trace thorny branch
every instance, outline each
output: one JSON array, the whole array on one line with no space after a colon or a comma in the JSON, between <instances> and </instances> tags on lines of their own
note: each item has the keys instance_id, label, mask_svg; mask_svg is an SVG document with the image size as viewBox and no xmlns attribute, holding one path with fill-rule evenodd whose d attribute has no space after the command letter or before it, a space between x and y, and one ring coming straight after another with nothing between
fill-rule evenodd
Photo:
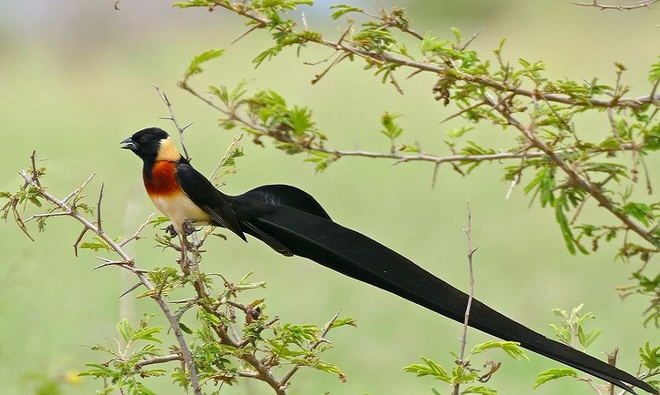
<instances>
[{"instance_id":1,"label":"thorny branch","mask_svg":"<svg viewBox=\"0 0 660 395\"><path fill-rule=\"evenodd\" d=\"M87 231L91 231L103 241L120 259L115 261L107 260L106 264L120 267L130 271L138 277L140 285L149 290L154 290L154 285L146 275L144 270L137 268L133 260L123 248L130 239L134 240L138 238L138 232L145 227L140 227L134 236L124 241L116 242L100 227L100 217L97 217L97 224L90 221L81 214L74 206L67 203L70 197L78 195L91 179L90 176L73 194L62 200L57 198L40 185L39 172L34 161L35 154L33 154L32 168L29 173L24 171L19 172L27 185L38 188L40 196L61 211L48 213L46 216L57 216L66 215L72 217L83 225L84 230L74 246L76 248L77 244L82 238L82 234ZM189 373L191 386L195 395L202 395L196 370L192 356L177 320L165 301L158 293L154 292L151 296L157 304L167 319L177 341L185 365ZM98 206L100 206L102 192L99 196Z\"/></svg>"},{"instance_id":2,"label":"thorny branch","mask_svg":"<svg viewBox=\"0 0 660 395\"><path fill-rule=\"evenodd\" d=\"M569 178L572 183L588 193L592 197L597 200L599 204L616 217L629 229L647 241L657 249L657 240L653 237L652 233L643 228L615 206L603 193L602 189L585 178L580 176L574 168L561 158L561 153L549 147L535 135L534 125L524 125L519 121L513 117L510 110L506 104L499 102L486 94L486 99L493 109L502 115L510 125L514 127L526 137L531 143L535 147L549 157Z\"/></svg>"},{"instance_id":3,"label":"thorny branch","mask_svg":"<svg viewBox=\"0 0 660 395\"><path fill-rule=\"evenodd\" d=\"M540 101L552 102L573 105L577 104L575 99L569 95L540 92L535 89L528 89L516 86L510 86L504 82L500 82L484 76L475 76L464 73L450 65L439 66L426 62L420 62L407 58L399 57L386 52L374 52L356 46L343 40L332 41L319 37L308 37L304 41L316 43L348 56L356 56L365 60L368 64L402 66L414 69L418 72L427 72L443 78L448 78L487 87L501 93L511 93ZM614 97L610 100L590 98L584 103L592 107L607 108L638 108L644 105L660 100L660 94L651 94L646 96L632 97ZM249 31L272 26L272 21L256 11L245 11L243 2L224 2L216 1L208 8L211 10L216 7L223 8L251 20L255 23ZM180 81L180 87L188 90L187 81ZM397 25L396 27L407 33L411 34L412 31L406 31L404 26ZM283 33L287 33L284 27L277 26ZM412 35L419 39L424 38L417 33ZM650 0L654 2L660 0Z\"/></svg>"},{"instance_id":4,"label":"thorny branch","mask_svg":"<svg viewBox=\"0 0 660 395\"><path fill-rule=\"evenodd\" d=\"M92 176L85 180L82 185L64 199L60 199L53 195L40 183L41 171L34 166L28 171L18 172L25 182L25 187L35 188L39 197L54 207L46 213L32 215L23 222L18 215L15 220L21 224L31 221L65 216L73 218L84 226L74 245L75 252L85 233L91 232L106 245L108 250L117 255L119 259L113 259L97 256L101 263L93 269L115 266L131 271L140 280L121 295L123 296L140 287L144 287L147 291L143 295L149 295L157 304L167 319L177 341L178 349L174 348L170 355L150 357L134 363L137 370L146 366L173 361L181 361L188 372L190 386L194 395L201 395L203 382L179 322L181 314L193 306L197 306L216 318L218 322L226 323L228 318L225 313L219 310L219 306L223 305L241 308L248 316L250 309L230 301L218 303L218 299L210 296L204 273L199 270L200 247L213 230L205 232L202 238L198 239L196 231L192 233L192 241L180 236L180 242L176 250L180 252L179 261L183 275L191 280L196 296L181 302L187 304L175 312L171 310L165 298L167 294L164 290L165 284L156 285L149 277L150 272L137 267L134 261L124 249L127 244L140 238L141 231L151 222L151 217L139 226L134 234L121 240L113 240L100 225L102 221L101 215L96 212L95 221L86 218L74 203L79 203L78 197L81 193L83 188L89 184ZM240 335L230 323L214 325L212 329L217 336L219 343L233 350L232 354L249 366L248 370L236 372L237 376L253 378L262 381L271 387L277 395L285 395L291 378L304 364L294 363L292 368L279 379L273 375L271 368L278 364L276 357L259 358L253 348L251 340ZM326 341L326 335L338 318L338 312L319 333L318 340L307 346L307 351L311 353ZM280 319L276 317L262 325L260 332L269 328ZM103 193L101 189L97 203L97 210L100 209ZM233 285L226 282L228 289L234 289ZM15 201L10 200L10 204L19 204ZM26 233L28 228L21 227Z\"/></svg>"},{"instance_id":5,"label":"thorny branch","mask_svg":"<svg viewBox=\"0 0 660 395\"><path fill-rule=\"evenodd\" d=\"M541 150L534 151L528 150L517 152L504 152L492 154L476 155L461 155L439 156L421 152L410 154L406 154L399 152L374 152L359 150L343 150L326 148L320 146L309 149L339 157L361 157L394 160L394 164L419 161L430 162L437 164L448 163L465 163L497 161L511 159L529 159L545 157L546 153ZM279 141L289 143L294 142L286 135L276 135L264 127L254 123L237 112L222 107L210 99L201 94L182 80L179 85L185 90L214 109L220 112L229 119L243 125L252 130L257 131L262 135L273 137ZM624 143L616 147L606 147L594 149L592 153L601 153L631 151L637 151L641 148L641 144L633 143ZM570 154L576 151L570 148L554 151L560 154Z\"/></svg>"},{"instance_id":6,"label":"thorny branch","mask_svg":"<svg viewBox=\"0 0 660 395\"><path fill-rule=\"evenodd\" d=\"M470 312L474 295L474 282L473 257L478 248L472 248L472 214L469 200L467 203L467 226L464 231L467 241L467 253L468 263L469 285L468 300L465 311L462 335L460 341L460 348L459 357L457 363L463 365L466 369L465 362L465 351L467 343L467 334L469 326ZM453 394L458 395L460 383L456 383L453 387Z\"/></svg>"}]
</instances>

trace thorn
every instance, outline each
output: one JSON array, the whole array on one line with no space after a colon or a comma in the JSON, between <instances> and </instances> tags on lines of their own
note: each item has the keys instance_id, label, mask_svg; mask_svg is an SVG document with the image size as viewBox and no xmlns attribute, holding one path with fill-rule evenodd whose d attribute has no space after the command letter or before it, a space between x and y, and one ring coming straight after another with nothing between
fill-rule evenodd
<instances>
[{"instance_id":1,"label":"thorn","mask_svg":"<svg viewBox=\"0 0 660 395\"><path fill-rule=\"evenodd\" d=\"M133 291L143 285L145 285L140 282L138 282L127 290L120 294L119 299Z\"/></svg>"}]
</instances>

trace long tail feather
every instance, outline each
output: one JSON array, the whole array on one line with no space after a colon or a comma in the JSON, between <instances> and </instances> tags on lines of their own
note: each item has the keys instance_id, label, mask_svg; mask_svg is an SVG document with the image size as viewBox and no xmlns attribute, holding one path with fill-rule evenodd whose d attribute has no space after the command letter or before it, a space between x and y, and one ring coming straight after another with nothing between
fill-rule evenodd
<instances>
[{"instance_id":1,"label":"long tail feather","mask_svg":"<svg viewBox=\"0 0 660 395\"><path fill-rule=\"evenodd\" d=\"M288 207L275 207L266 214L262 214L249 220L250 224L287 247L295 255L306 257L331 269L390 292L459 322L463 322L468 296L464 293L426 271L398 253L357 232L337 224L330 220ZM468 325L504 340L519 342L522 347L598 377L630 392L635 393L626 383L654 394L659 393L648 384L625 372L597 359L544 336L508 318L477 300L473 300Z\"/></svg>"}]
</instances>

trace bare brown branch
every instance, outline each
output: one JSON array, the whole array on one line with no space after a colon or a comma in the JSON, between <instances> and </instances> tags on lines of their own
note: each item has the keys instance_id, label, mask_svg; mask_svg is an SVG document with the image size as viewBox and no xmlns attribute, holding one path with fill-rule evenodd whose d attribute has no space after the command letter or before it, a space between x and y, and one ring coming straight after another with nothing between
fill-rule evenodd
<instances>
[{"instance_id":1,"label":"bare brown branch","mask_svg":"<svg viewBox=\"0 0 660 395\"><path fill-rule=\"evenodd\" d=\"M460 341L460 346L459 357L457 364L465 365L465 351L467 343L467 334L469 326L470 312L474 295L474 281L473 256L477 249L472 247L472 214L469 200L467 203L467 226L464 232L466 236L467 242L468 273L469 277L469 285L468 300L465 311L462 334ZM453 385L453 394L458 395L460 384L458 383Z\"/></svg>"},{"instance_id":2,"label":"bare brown branch","mask_svg":"<svg viewBox=\"0 0 660 395\"><path fill-rule=\"evenodd\" d=\"M650 6L656 3L660 0L640 0L633 4L629 5L623 5L603 4L598 2L598 0L594 0L590 3L572 3L577 6L590 7L596 8L600 10L611 10L626 11L638 9L643 8L650 8Z\"/></svg>"}]
</instances>

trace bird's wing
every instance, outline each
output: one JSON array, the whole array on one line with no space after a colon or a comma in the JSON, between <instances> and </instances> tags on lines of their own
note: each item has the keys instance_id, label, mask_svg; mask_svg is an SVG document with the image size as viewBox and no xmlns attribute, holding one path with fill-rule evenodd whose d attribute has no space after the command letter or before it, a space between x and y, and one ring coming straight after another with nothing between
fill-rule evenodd
<instances>
[{"instance_id":1,"label":"bird's wing","mask_svg":"<svg viewBox=\"0 0 660 395\"><path fill-rule=\"evenodd\" d=\"M251 190L237 197L239 199L250 199L259 201L270 205L279 206L284 206L296 209L326 219L331 219L323 207L310 195L304 191L292 186L279 184L273 185L264 185Z\"/></svg>"},{"instance_id":2,"label":"bird's wing","mask_svg":"<svg viewBox=\"0 0 660 395\"><path fill-rule=\"evenodd\" d=\"M222 226L232 231L244 240L246 239L235 212L231 205L231 198L218 191L209 180L196 170L185 160L181 158L176 166L176 178L181 188L188 197L198 206L212 218L216 225Z\"/></svg>"}]
</instances>

